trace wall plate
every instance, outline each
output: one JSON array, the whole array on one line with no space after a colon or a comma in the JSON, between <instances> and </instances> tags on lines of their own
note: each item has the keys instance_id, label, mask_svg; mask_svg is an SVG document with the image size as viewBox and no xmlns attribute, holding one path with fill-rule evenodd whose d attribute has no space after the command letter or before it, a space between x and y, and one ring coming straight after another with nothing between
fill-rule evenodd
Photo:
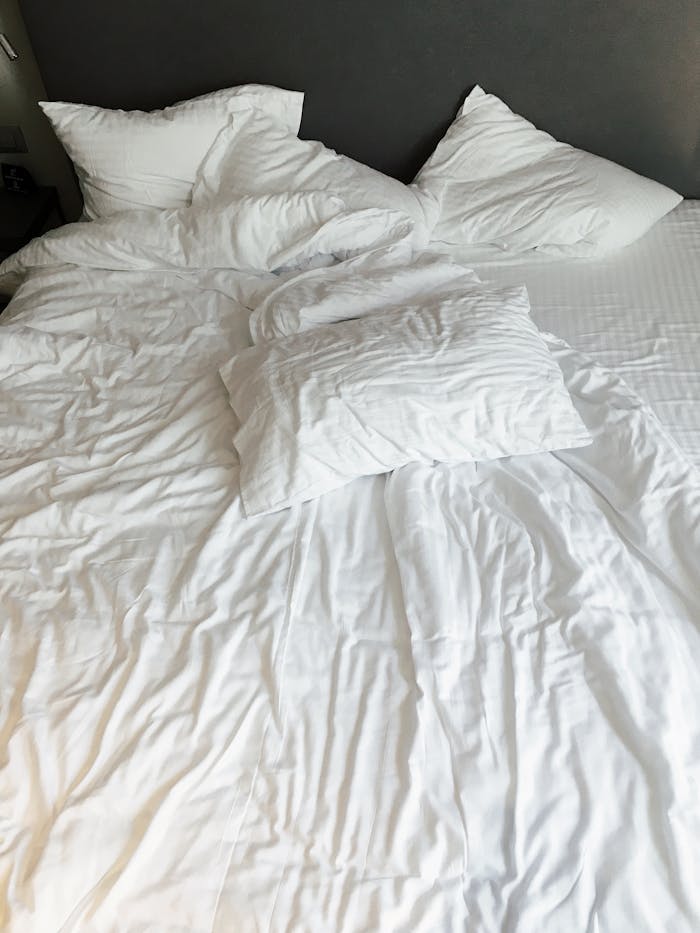
<instances>
[{"instance_id":1,"label":"wall plate","mask_svg":"<svg viewBox=\"0 0 700 933\"><path fill-rule=\"evenodd\" d=\"M0 171L4 185L6 191L22 194L29 194L33 192L36 186L32 177L28 170L23 166L4 163L0 163Z\"/></svg>"}]
</instances>

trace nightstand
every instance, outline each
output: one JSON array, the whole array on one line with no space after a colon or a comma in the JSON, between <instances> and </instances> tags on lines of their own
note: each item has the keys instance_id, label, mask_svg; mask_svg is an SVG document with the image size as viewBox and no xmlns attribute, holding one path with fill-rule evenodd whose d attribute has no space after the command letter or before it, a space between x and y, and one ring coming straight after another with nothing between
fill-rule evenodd
<instances>
[{"instance_id":1,"label":"nightstand","mask_svg":"<svg viewBox=\"0 0 700 933\"><path fill-rule=\"evenodd\" d=\"M65 217L61 208L56 189L52 187L37 187L31 194L22 194L10 192L0 187L0 259L4 258L19 249L50 226L65 223Z\"/></svg>"}]
</instances>

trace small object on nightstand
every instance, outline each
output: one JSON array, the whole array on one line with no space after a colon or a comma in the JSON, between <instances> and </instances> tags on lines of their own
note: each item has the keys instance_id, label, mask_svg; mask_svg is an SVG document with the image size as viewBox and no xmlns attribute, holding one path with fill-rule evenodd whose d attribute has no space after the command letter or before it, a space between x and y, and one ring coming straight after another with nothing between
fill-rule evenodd
<instances>
[{"instance_id":1,"label":"small object on nightstand","mask_svg":"<svg viewBox=\"0 0 700 933\"><path fill-rule=\"evenodd\" d=\"M51 226L51 219L55 218L53 225L66 223L55 187L37 187L29 194L20 194L0 188L0 259L18 250L33 238L39 235Z\"/></svg>"},{"instance_id":2,"label":"small object on nightstand","mask_svg":"<svg viewBox=\"0 0 700 933\"><path fill-rule=\"evenodd\" d=\"M19 194L29 194L35 190L36 186L32 177L28 170L22 166L5 163L2 163L1 167L4 186L7 191Z\"/></svg>"}]
</instances>

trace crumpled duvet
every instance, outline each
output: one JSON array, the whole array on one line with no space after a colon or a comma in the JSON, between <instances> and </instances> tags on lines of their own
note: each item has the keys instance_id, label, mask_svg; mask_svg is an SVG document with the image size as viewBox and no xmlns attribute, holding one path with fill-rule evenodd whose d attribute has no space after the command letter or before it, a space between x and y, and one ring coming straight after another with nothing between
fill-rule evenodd
<instances>
[{"instance_id":1,"label":"crumpled duvet","mask_svg":"<svg viewBox=\"0 0 700 933\"><path fill-rule=\"evenodd\" d=\"M0 290L12 291L31 270L70 263L86 268L129 271L194 271L229 269L245 272L272 271L305 264L323 255L343 257L390 245L409 254L415 237L414 222L398 211L376 208L349 210L341 199L321 192L301 192L283 195L252 196L222 201L210 206L160 210L127 211L97 221L69 224L30 242L0 266Z\"/></svg>"},{"instance_id":2,"label":"crumpled duvet","mask_svg":"<svg viewBox=\"0 0 700 933\"><path fill-rule=\"evenodd\" d=\"M243 518L231 438L235 425L217 366L248 341L246 309L274 280L230 267L173 268L113 262L109 222L36 242L4 271L22 283L0 327L0 926L15 931L320 931L461 931L690 933L698 928L698 748L700 478L648 409L619 379L553 337L549 341L578 410L595 440L589 448L454 467L410 465L388 476L362 479L303 506L260 518ZM80 263L81 236L92 238L88 260Z\"/></svg>"}]
</instances>

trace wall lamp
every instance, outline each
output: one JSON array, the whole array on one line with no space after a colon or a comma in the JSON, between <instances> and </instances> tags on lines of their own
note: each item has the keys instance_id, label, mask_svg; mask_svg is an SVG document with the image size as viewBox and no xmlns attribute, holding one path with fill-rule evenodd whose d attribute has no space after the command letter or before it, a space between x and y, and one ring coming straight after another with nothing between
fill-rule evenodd
<instances>
[{"instance_id":1,"label":"wall lamp","mask_svg":"<svg viewBox=\"0 0 700 933\"><path fill-rule=\"evenodd\" d=\"M0 45L10 61L13 62L20 58L10 41L4 33L0 32Z\"/></svg>"}]
</instances>

